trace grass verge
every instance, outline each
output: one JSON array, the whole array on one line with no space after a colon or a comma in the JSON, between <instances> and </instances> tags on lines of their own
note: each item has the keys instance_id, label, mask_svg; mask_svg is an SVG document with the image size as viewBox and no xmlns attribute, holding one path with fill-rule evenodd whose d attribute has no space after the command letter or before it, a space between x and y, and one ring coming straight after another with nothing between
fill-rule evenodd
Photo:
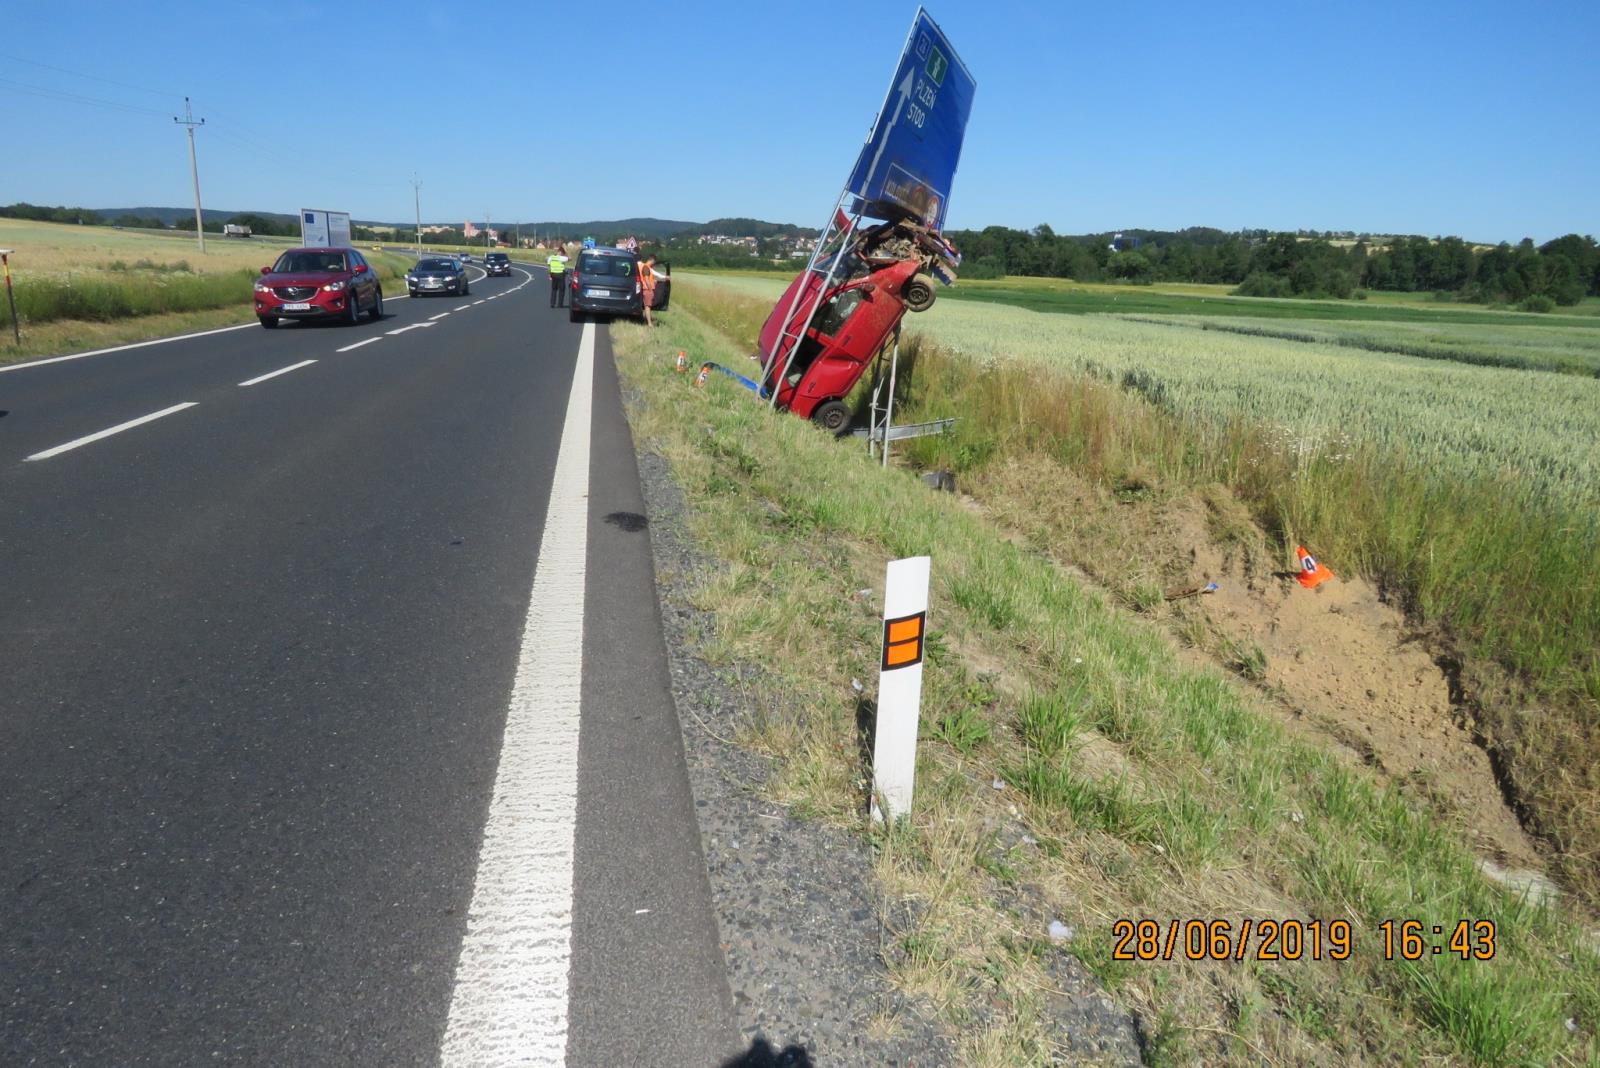
<instances>
[{"instance_id":1,"label":"grass verge","mask_svg":"<svg viewBox=\"0 0 1600 1068\"><path fill-rule=\"evenodd\" d=\"M1475 711L1475 723L1528 824L1556 847L1564 880L1594 901L1600 900L1600 611L1600 586L1589 563L1600 548L1600 521L1592 505L1592 485L1568 496L1528 493L1526 478L1466 476L1449 469L1450 455L1409 460L1398 444L1383 449L1356 438L1338 451L1306 452L1276 428L1163 402L1159 373L1093 375L1038 359L980 361L917 342L903 356L899 417L906 422L960 415L954 432L909 444L907 452L923 465L952 468L970 485L1015 456L1035 456L1064 465L1113 493L1139 486L1225 488L1284 549L1303 540L1329 561L1373 579L1437 634ZM701 317L731 337L753 337L771 303L687 279L679 288ZM1591 388L1571 379L1474 370L1573 389Z\"/></svg>"},{"instance_id":2,"label":"grass verge","mask_svg":"<svg viewBox=\"0 0 1600 1068\"><path fill-rule=\"evenodd\" d=\"M916 814L896 832L875 836L879 874L893 898L910 904L887 913L884 958L900 985L930 998L961 1036L963 1064L1055 1064L1068 1054L1056 1017L1059 954L1073 953L1140 1019L1150 1064L1583 1064L1600 1055L1600 964L1588 939L1563 907L1524 903L1488 885L1455 835L1365 768L1349 765L1286 729L1221 672L1184 666L1172 642L959 506L791 417L775 417L718 375L701 391L670 369L677 350L737 367L746 333L716 328L749 314L683 285L662 329L612 325L639 441L667 457L692 506L694 536L721 565L699 595L718 623L703 656L768 665L744 740L777 760L776 799L839 824L860 824L865 801L853 677L870 685L878 655L876 599L886 559L921 553L933 555L932 616ZM1297 919L1351 924L1353 950L1346 961L1246 959L1117 960L1117 919ZM1460 918L1494 922L1498 936L1492 961L1426 954L1416 963L1386 960L1380 922L1413 918L1449 931ZM1052 917L1071 928L1064 945L1046 935Z\"/></svg>"}]
</instances>

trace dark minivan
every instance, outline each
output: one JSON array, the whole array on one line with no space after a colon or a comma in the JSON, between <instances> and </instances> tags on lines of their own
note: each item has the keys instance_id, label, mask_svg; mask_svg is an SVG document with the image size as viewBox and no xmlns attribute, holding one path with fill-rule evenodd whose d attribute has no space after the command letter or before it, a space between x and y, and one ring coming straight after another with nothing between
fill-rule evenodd
<instances>
[{"instance_id":1,"label":"dark minivan","mask_svg":"<svg viewBox=\"0 0 1600 1068\"><path fill-rule=\"evenodd\" d=\"M580 322L585 312L632 316L641 316L643 312L641 289L637 276L638 258L635 253L623 249L596 248L582 250L570 274L569 319L574 322Z\"/></svg>"},{"instance_id":2,"label":"dark minivan","mask_svg":"<svg viewBox=\"0 0 1600 1068\"><path fill-rule=\"evenodd\" d=\"M597 248L582 250L570 274L569 319L577 323L586 312L643 317L643 297L638 275L640 261L637 254L624 249ZM658 278L651 310L664 310L670 298L670 278ZM670 265L658 261L656 271L663 275L670 275Z\"/></svg>"}]
</instances>

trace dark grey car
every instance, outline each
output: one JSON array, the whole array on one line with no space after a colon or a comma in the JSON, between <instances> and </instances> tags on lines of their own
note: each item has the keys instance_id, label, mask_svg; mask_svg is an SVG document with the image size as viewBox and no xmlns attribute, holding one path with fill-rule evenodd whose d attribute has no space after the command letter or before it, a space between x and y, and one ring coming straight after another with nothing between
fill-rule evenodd
<instances>
[{"instance_id":1,"label":"dark grey car","mask_svg":"<svg viewBox=\"0 0 1600 1068\"><path fill-rule=\"evenodd\" d=\"M439 257L421 259L406 277L410 297L437 293L441 294L466 295L471 291L465 268L457 261L450 258Z\"/></svg>"}]
</instances>

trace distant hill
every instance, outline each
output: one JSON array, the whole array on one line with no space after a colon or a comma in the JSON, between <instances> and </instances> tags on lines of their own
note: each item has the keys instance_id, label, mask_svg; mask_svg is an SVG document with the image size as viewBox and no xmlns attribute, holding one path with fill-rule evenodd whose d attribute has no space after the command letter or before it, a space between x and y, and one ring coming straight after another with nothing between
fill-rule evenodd
<instances>
[{"instance_id":1,"label":"distant hill","mask_svg":"<svg viewBox=\"0 0 1600 1068\"><path fill-rule=\"evenodd\" d=\"M144 219L159 219L164 225L187 224L192 230L194 207L145 207L91 209L103 219L108 220L126 215ZM208 208L203 210L204 221L221 223L246 212ZM298 215L294 213L260 212L247 212L255 215L292 225L298 225Z\"/></svg>"}]
</instances>

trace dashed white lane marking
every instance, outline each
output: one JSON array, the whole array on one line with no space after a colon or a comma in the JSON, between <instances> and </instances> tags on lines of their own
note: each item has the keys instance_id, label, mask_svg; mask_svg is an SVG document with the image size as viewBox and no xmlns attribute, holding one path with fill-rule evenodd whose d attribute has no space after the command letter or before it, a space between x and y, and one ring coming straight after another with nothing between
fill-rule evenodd
<instances>
[{"instance_id":1,"label":"dashed white lane marking","mask_svg":"<svg viewBox=\"0 0 1600 1068\"><path fill-rule=\"evenodd\" d=\"M429 318L430 322L439 320L448 317L452 312L444 312Z\"/></svg>"},{"instance_id":2,"label":"dashed white lane marking","mask_svg":"<svg viewBox=\"0 0 1600 1068\"><path fill-rule=\"evenodd\" d=\"M364 340L335 350L338 353L348 352L361 347L367 345L381 341L383 337L371 337Z\"/></svg>"},{"instance_id":3,"label":"dashed white lane marking","mask_svg":"<svg viewBox=\"0 0 1600 1068\"><path fill-rule=\"evenodd\" d=\"M486 303L486 299L481 299L473 302L474 305L480 305Z\"/></svg>"},{"instance_id":4,"label":"dashed white lane marking","mask_svg":"<svg viewBox=\"0 0 1600 1068\"><path fill-rule=\"evenodd\" d=\"M389 335L397 335L412 330L423 328L429 328L436 324L430 322L419 322L385 332Z\"/></svg>"},{"instance_id":5,"label":"dashed white lane marking","mask_svg":"<svg viewBox=\"0 0 1600 1068\"><path fill-rule=\"evenodd\" d=\"M589 323L582 334L541 541L524 633L441 1053L444 1068L564 1064L567 1039L578 749L581 695L590 437L595 324Z\"/></svg>"},{"instance_id":6,"label":"dashed white lane marking","mask_svg":"<svg viewBox=\"0 0 1600 1068\"><path fill-rule=\"evenodd\" d=\"M241 387L247 387L316 363L317 359L308 359L298 363L284 367L237 384Z\"/></svg>"},{"instance_id":7,"label":"dashed white lane marking","mask_svg":"<svg viewBox=\"0 0 1600 1068\"><path fill-rule=\"evenodd\" d=\"M117 425L26 457L27 461L44 460L60 454L191 407L195 406L197 402L185 402Z\"/></svg>"},{"instance_id":8,"label":"dashed white lane marking","mask_svg":"<svg viewBox=\"0 0 1600 1068\"><path fill-rule=\"evenodd\" d=\"M451 310L459 312L460 311L466 310L471 307L471 304L469 303L457 307Z\"/></svg>"}]
</instances>

